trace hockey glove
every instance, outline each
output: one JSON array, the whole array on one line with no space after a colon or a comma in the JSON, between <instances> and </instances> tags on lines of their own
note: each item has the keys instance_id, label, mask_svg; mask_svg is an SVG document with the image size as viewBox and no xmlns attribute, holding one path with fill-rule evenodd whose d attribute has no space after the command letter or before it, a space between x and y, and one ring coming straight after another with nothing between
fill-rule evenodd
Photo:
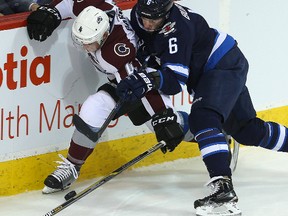
<instances>
[{"instance_id":1,"label":"hockey glove","mask_svg":"<svg viewBox=\"0 0 288 216\"><path fill-rule=\"evenodd\" d=\"M166 146L164 146L161 150L164 154L168 151L171 152L180 144L184 137L183 129L179 123L177 123L177 116L176 116L171 108L169 108L158 114L155 114L152 118L152 122L151 122L155 132L158 143L162 140L166 142Z\"/></svg>"},{"instance_id":2,"label":"hockey glove","mask_svg":"<svg viewBox=\"0 0 288 216\"><path fill-rule=\"evenodd\" d=\"M116 92L119 97L122 98L126 97L125 98L126 101L134 101L138 99L141 99L146 93L152 89L153 85L153 80L149 77L147 73L142 70L137 73L134 73L126 77L125 79L121 80L117 86ZM129 93L127 95L126 91L127 92Z\"/></svg>"},{"instance_id":3,"label":"hockey glove","mask_svg":"<svg viewBox=\"0 0 288 216\"><path fill-rule=\"evenodd\" d=\"M60 25L61 21L61 16L59 12L55 7L52 7L45 5L39 7L36 11L31 12L27 19L27 28L28 34L31 40L33 39L37 40L41 42L47 39L58 26Z\"/></svg>"}]
</instances>

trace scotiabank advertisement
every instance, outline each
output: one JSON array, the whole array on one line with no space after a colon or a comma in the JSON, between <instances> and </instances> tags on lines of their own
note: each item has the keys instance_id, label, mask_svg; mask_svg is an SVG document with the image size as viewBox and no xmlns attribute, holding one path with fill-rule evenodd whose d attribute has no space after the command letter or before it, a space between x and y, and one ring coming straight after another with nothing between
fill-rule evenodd
<instances>
[{"instance_id":1,"label":"scotiabank advertisement","mask_svg":"<svg viewBox=\"0 0 288 216\"><path fill-rule=\"evenodd\" d=\"M79 113L82 103L89 95L94 93L100 85L107 81L103 74L96 73L89 60L81 50L76 49L73 45L70 34L73 20L63 21L63 22L45 42L32 41L28 38L26 27L19 28L1 31L0 74L0 92L1 96L0 105L0 162L64 149L68 148L69 142L74 129L72 122L72 118L75 113ZM111 123L101 139L106 141L150 132L146 126L135 127L125 115ZM177 104L183 106L188 110L191 103L189 95L181 95L172 99Z\"/></svg>"},{"instance_id":2,"label":"scotiabank advertisement","mask_svg":"<svg viewBox=\"0 0 288 216\"><path fill-rule=\"evenodd\" d=\"M25 27L5 31L1 31L0 73L0 90L1 94L0 107L0 139L1 143L0 148L0 161L8 160L29 155L34 151L34 153L43 153L67 146L72 129L72 117L74 113L78 113L82 102L88 94L92 93L100 82L93 69L84 55L72 47L70 36L70 31L71 21L64 21L54 35L49 38L45 42L31 41L28 37Z\"/></svg>"}]
</instances>

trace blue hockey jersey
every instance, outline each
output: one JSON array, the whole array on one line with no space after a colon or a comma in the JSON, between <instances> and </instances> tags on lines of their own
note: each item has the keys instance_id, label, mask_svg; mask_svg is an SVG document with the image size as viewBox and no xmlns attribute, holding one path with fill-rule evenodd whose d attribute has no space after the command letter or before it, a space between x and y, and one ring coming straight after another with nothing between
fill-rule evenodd
<instances>
[{"instance_id":1,"label":"blue hockey jersey","mask_svg":"<svg viewBox=\"0 0 288 216\"><path fill-rule=\"evenodd\" d=\"M136 7L133 8L131 12L131 24L139 38L145 45L149 53L155 55L156 59L160 62L161 67L159 71L160 73L160 89L163 93L171 95L176 94L182 91L182 86L186 84L189 93L193 93L193 88L195 87L202 74L214 68L221 59L237 42L230 36L225 33L219 32L216 29L210 28L207 22L202 16L191 11L192 10L176 3L174 3L169 15L161 29L152 33L145 31L141 25L141 20L136 12Z\"/></svg>"}]
</instances>

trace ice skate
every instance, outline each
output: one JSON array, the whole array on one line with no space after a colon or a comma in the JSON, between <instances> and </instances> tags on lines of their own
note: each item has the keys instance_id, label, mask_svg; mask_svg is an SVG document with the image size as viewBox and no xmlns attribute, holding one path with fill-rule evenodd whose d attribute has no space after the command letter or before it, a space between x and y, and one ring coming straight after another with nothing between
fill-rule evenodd
<instances>
[{"instance_id":1,"label":"ice skate","mask_svg":"<svg viewBox=\"0 0 288 216\"><path fill-rule=\"evenodd\" d=\"M59 165L56 170L47 177L44 182L45 186L42 191L43 194L48 194L56 192L63 190L68 189L73 182L78 178L80 168L76 166L69 161L61 155L59 153L59 157L64 161L56 161Z\"/></svg>"},{"instance_id":2,"label":"ice skate","mask_svg":"<svg viewBox=\"0 0 288 216\"><path fill-rule=\"evenodd\" d=\"M213 178L205 185L213 190L210 195L202 199L199 199L194 202L194 207L196 210L196 215L199 216L238 216L243 215L237 206L238 198L233 188L232 181L228 177L218 176Z\"/></svg>"}]
</instances>

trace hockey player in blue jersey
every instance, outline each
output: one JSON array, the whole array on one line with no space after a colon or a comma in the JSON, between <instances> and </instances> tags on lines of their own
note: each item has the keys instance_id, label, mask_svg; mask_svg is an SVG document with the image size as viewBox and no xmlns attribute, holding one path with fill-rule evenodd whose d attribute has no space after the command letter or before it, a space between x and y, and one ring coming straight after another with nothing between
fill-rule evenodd
<instances>
[{"instance_id":1,"label":"hockey player in blue jersey","mask_svg":"<svg viewBox=\"0 0 288 216\"><path fill-rule=\"evenodd\" d=\"M188 93L195 95L189 116L189 126L199 146L203 160L211 178L207 185L214 189L210 196L194 201L197 216L214 215L230 216L241 215L241 212L237 206L238 198L234 190L229 165L229 148L222 131L225 131L240 143L250 146L257 146L272 150L288 152L288 129L282 125L274 122L265 122L257 117L246 84L248 68L248 62L238 47L234 38L227 34L218 31L210 27L202 16L181 5L169 0L139 0L131 12L131 23L142 44L142 55L152 55L160 66L152 72L140 71L129 76L118 84L117 89L118 96L123 97L127 89L131 92L129 100L133 100L143 97L151 88L155 88L170 96L182 91L182 86L186 85Z\"/></svg>"}]
</instances>

